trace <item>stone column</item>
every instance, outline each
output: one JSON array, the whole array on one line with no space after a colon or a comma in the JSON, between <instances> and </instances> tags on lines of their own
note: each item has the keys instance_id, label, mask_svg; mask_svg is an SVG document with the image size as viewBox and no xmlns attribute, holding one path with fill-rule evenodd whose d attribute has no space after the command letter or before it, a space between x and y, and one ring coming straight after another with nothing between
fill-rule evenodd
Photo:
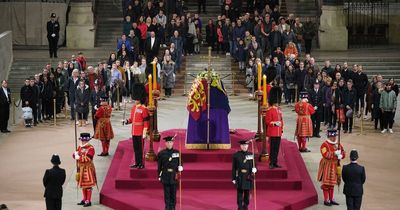
<instances>
[{"instance_id":1,"label":"stone column","mask_svg":"<svg viewBox=\"0 0 400 210\"><path fill-rule=\"evenodd\" d=\"M92 10L92 2L70 2L70 10L68 18L69 18L69 22L66 28L67 32L66 38L67 42L67 47L74 49L89 49L94 48L95 40L95 33L93 21L94 16Z\"/></svg>"},{"instance_id":2,"label":"stone column","mask_svg":"<svg viewBox=\"0 0 400 210\"><path fill-rule=\"evenodd\" d=\"M345 16L343 12L343 0L323 0L322 13L320 19L319 38L320 46L320 50L335 51L347 50L348 46L348 32L346 27Z\"/></svg>"}]
</instances>

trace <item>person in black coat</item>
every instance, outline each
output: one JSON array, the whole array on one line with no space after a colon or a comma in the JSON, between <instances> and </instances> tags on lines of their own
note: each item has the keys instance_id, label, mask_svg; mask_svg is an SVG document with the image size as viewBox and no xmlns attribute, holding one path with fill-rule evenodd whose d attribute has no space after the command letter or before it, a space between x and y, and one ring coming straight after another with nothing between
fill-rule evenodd
<instances>
[{"instance_id":1,"label":"person in black coat","mask_svg":"<svg viewBox=\"0 0 400 210\"><path fill-rule=\"evenodd\" d=\"M176 202L176 197L177 183L179 178L177 172L182 172L183 170L180 159L180 152L173 148L174 138L175 137L169 136L164 138L166 146L167 148L158 153L158 158L157 156L158 164L158 177L159 181L163 184L164 189L164 193L165 209L168 210L175 210Z\"/></svg>"},{"instance_id":2,"label":"person in black coat","mask_svg":"<svg viewBox=\"0 0 400 210\"><path fill-rule=\"evenodd\" d=\"M346 132L352 133L353 119L354 109L356 102L357 96L357 92L353 87L353 81L350 79L351 80L347 81L347 90L346 88L343 95L345 110L346 116L344 125L343 126L344 133L348 133Z\"/></svg>"},{"instance_id":3,"label":"person in black coat","mask_svg":"<svg viewBox=\"0 0 400 210\"><path fill-rule=\"evenodd\" d=\"M95 88L90 94L90 101L92 113L92 119L94 131L96 130L97 120L95 117L96 112L97 110L100 106L100 98L105 94L100 88L100 84L99 86L97 79L95 82Z\"/></svg>"},{"instance_id":4,"label":"person in black coat","mask_svg":"<svg viewBox=\"0 0 400 210\"><path fill-rule=\"evenodd\" d=\"M49 50L50 58L54 57L57 58L57 48L59 37L60 25L58 21L57 19L56 21L56 14L51 12L50 21L47 22L47 37L49 45Z\"/></svg>"},{"instance_id":5,"label":"person in black coat","mask_svg":"<svg viewBox=\"0 0 400 210\"><path fill-rule=\"evenodd\" d=\"M353 79L354 87L357 93L356 105L355 110L357 113L359 118L361 116L364 109L365 100L364 97L368 88L368 84L369 84L368 78L366 74L362 72L363 70L361 65L359 65L358 68L358 72L354 74L353 75Z\"/></svg>"},{"instance_id":6,"label":"person in black coat","mask_svg":"<svg viewBox=\"0 0 400 210\"><path fill-rule=\"evenodd\" d=\"M2 133L6 133L11 132L7 129L8 125L8 122L10 113L11 95L10 89L8 87L8 82L5 80L3 80L1 85L2 87L0 91L0 130Z\"/></svg>"},{"instance_id":7,"label":"person in black coat","mask_svg":"<svg viewBox=\"0 0 400 210\"><path fill-rule=\"evenodd\" d=\"M30 85L32 89L32 98L31 102L32 102L30 106L32 109L33 115L34 125L35 127L38 123L38 119L37 115L39 102L40 96L40 90L36 84L35 82L35 78L33 77L31 78L30 79Z\"/></svg>"},{"instance_id":8,"label":"person in black coat","mask_svg":"<svg viewBox=\"0 0 400 210\"><path fill-rule=\"evenodd\" d=\"M237 191L237 202L239 210L248 209L249 201L249 195L250 191L253 187L253 183L254 175L257 171L257 170L253 164L254 154L248 151L248 147L249 141L242 140L244 141L239 141L240 145L241 151L236 152L233 156L232 165L232 184L236 185Z\"/></svg>"},{"instance_id":9,"label":"person in black coat","mask_svg":"<svg viewBox=\"0 0 400 210\"><path fill-rule=\"evenodd\" d=\"M380 102L381 92L385 90L382 88L382 84L381 82L377 82L376 84L376 88L373 90L372 97L372 118L374 121L374 127L376 131L378 128L378 122L380 126L380 128L381 132L383 129L382 112L380 108Z\"/></svg>"},{"instance_id":10,"label":"person in black coat","mask_svg":"<svg viewBox=\"0 0 400 210\"><path fill-rule=\"evenodd\" d=\"M30 105L32 102L33 94L34 94L31 86L30 85L30 80L28 77L26 80L25 78L25 83L24 85L21 89L20 93L20 97L22 105L26 105L30 106Z\"/></svg>"},{"instance_id":11,"label":"person in black coat","mask_svg":"<svg viewBox=\"0 0 400 210\"><path fill-rule=\"evenodd\" d=\"M365 168L357 163L358 155L357 150L351 150L350 155L351 163L343 166L342 173L342 177L344 184L343 192L346 196L346 204L348 210L360 210L362 201L363 189L363 184L365 183L366 177Z\"/></svg>"},{"instance_id":12,"label":"person in black coat","mask_svg":"<svg viewBox=\"0 0 400 210\"><path fill-rule=\"evenodd\" d=\"M147 59L147 63L149 63L153 61L154 57L157 57L159 52L160 44L160 40L155 36L155 32L153 31L151 32L150 33L150 37L147 38L145 42L144 48L146 57Z\"/></svg>"},{"instance_id":13,"label":"person in black coat","mask_svg":"<svg viewBox=\"0 0 400 210\"><path fill-rule=\"evenodd\" d=\"M310 104L314 107L315 111L315 113L311 116L313 128L313 137L321 138L320 134L319 136L320 129L320 125L323 115L323 92L318 81L314 81L314 87L309 92L309 97Z\"/></svg>"},{"instance_id":14,"label":"person in black coat","mask_svg":"<svg viewBox=\"0 0 400 210\"><path fill-rule=\"evenodd\" d=\"M46 209L49 210L61 210L62 208L62 202L63 190L62 186L64 183L66 178L66 174L65 169L60 168L59 166L61 163L59 156L56 154L54 154L51 159L51 163L53 164L53 168L49 169L46 170L43 179L43 184L45 188L44 196L46 201Z\"/></svg>"}]
</instances>

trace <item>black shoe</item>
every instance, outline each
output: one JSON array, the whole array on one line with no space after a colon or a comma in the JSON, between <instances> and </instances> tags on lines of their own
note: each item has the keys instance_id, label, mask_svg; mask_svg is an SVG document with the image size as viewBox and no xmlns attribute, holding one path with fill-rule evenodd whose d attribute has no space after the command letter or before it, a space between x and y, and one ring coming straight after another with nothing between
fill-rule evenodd
<instances>
[{"instance_id":1,"label":"black shoe","mask_svg":"<svg viewBox=\"0 0 400 210\"><path fill-rule=\"evenodd\" d=\"M347 133L349 131L345 130L344 129L344 133Z\"/></svg>"},{"instance_id":2,"label":"black shoe","mask_svg":"<svg viewBox=\"0 0 400 210\"><path fill-rule=\"evenodd\" d=\"M327 206L331 206L332 204L328 201L324 201L324 205Z\"/></svg>"},{"instance_id":3,"label":"black shoe","mask_svg":"<svg viewBox=\"0 0 400 210\"><path fill-rule=\"evenodd\" d=\"M83 200L80 202L76 204L79 205L84 205L85 203L85 201Z\"/></svg>"},{"instance_id":4,"label":"black shoe","mask_svg":"<svg viewBox=\"0 0 400 210\"><path fill-rule=\"evenodd\" d=\"M330 204L333 205L338 205L340 204L335 201L330 201Z\"/></svg>"},{"instance_id":5,"label":"black shoe","mask_svg":"<svg viewBox=\"0 0 400 210\"><path fill-rule=\"evenodd\" d=\"M132 164L128 167L133 168L137 168L139 166L136 164Z\"/></svg>"},{"instance_id":6,"label":"black shoe","mask_svg":"<svg viewBox=\"0 0 400 210\"><path fill-rule=\"evenodd\" d=\"M282 167L277 164L274 164L274 167L276 168L280 168Z\"/></svg>"},{"instance_id":7,"label":"black shoe","mask_svg":"<svg viewBox=\"0 0 400 210\"><path fill-rule=\"evenodd\" d=\"M352 130L349 130L349 133L352 133Z\"/></svg>"},{"instance_id":8,"label":"black shoe","mask_svg":"<svg viewBox=\"0 0 400 210\"><path fill-rule=\"evenodd\" d=\"M88 202L84 204L83 207L87 207L91 206L91 202Z\"/></svg>"},{"instance_id":9,"label":"black shoe","mask_svg":"<svg viewBox=\"0 0 400 210\"><path fill-rule=\"evenodd\" d=\"M312 151L307 148L305 148L304 152L309 153L307 152L311 152Z\"/></svg>"},{"instance_id":10,"label":"black shoe","mask_svg":"<svg viewBox=\"0 0 400 210\"><path fill-rule=\"evenodd\" d=\"M274 169L275 168L274 165L270 164L269 167L269 169Z\"/></svg>"},{"instance_id":11,"label":"black shoe","mask_svg":"<svg viewBox=\"0 0 400 210\"><path fill-rule=\"evenodd\" d=\"M143 164L139 164L137 168L139 169L143 169L144 167L144 165Z\"/></svg>"},{"instance_id":12,"label":"black shoe","mask_svg":"<svg viewBox=\"0 0 400 210\"><path fill-rule=\"evenodd\" d=\"M98 156L106 156L105 153L102 152L101 154L98 154Z\"/></svg>"},{"instance_id":13,"label":"black shoe","mask_svg":"<svg viewBox=\"0 0 400 210\"><path fill-rule=\"evenodd\" d=\"M41 123L43 123L43 121L41 120L38 121Z\"/></svg>"}]
</instances>

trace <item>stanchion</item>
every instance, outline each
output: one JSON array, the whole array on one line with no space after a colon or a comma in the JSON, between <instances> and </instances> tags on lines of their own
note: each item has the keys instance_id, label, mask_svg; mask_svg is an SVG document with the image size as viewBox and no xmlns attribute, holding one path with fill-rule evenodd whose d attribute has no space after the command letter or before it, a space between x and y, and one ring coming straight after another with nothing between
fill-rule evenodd
<instances>
[{"instance_id":1,"label":"stanchion","mask_svg":"<svg viewBox=\"0 0 400 210\"><path fill-rule=\"evenodd\" d=\"M232 92L231 96L237 96L236 92L235 91L235 74L237 73L232 73Z\"/></svg>"},{"instance_id":2,"label":"stanchion","mask_svg":"<svg viewBox=\"0 0 400 210\"><path fill-rule=\"evenodd\" d=\"M261 141L262 134L261 129L261 107L263 92L260 90L258 90L254 93L256 93L258 107L257 122L257 134L256 132L255 137L256 141Z\"/></svg>"},{"instance_id":3,"label":"stanchion","mask_svg":"<svg viewBox=\"0 0 400 210\"><path fill-rule=\"evenodd\" d=\"M15 110L16 112L15 107L15 98L11 98L11 102L13 115L12 117L13 121L13 125L17 124L16 123L16 115Z\"/></svg>"},{"instance_id":4,"label":"stanchion","mask_svg":"<svg viewBox=\"0 0 400 210\"><path fill-rule=\"evenodd\" d=\"M117 89L117 110L121 110L120 107L120 96L119 85L118 83L116 87Z\"/></svg>"},{"instance_id":5,"label":"stanchion","mask_svg":"<svg viewBox=\"0 0 400 210\"><path fill-rule=\"evenodd\" d=\"M158 118L157 114L158 110L158 103L157 98L160 97L160 91L159 91L156 89L152 91L153 95L154 104L153 119L153 124L154 122L152 134L153 138L153 141L158 142L160 141L160 135L158 131Z\"/></svg>"},{"instance_id":6,"label":"stanchion","mask_svg":"<svg viewBox=\"0 0 400 210\"><path fill-rule=\"evenodd\" d=\"M68 103L67 99L68 101L67 93L63 94L65 95L65 99L64 108L65 119L67 119L67 107Z\"/></svg>"},{"instance_id":7,"label":"stanchion","mask_svg":"<svg viewBox=\"0 0 400 210\"><path fill-rule=\"evenodd\" d=\"M53 99L53 114L54 122L54 126L56 126L56 99Z\"/></svg>"},{"instance_id":8,"label":"stanchion","mask_svg":"<svg viewBox=\"0 0 400 210\"><path fill-rule=\"evenodd\" d=\"M360 128L360 135L363 135L363 120L364 116L363 118L364 109L362 107L361 109L361 118L360 125L361 123Z\"/></svg>"},{"instance_id":9,"label":"stanchion","mask_svg":"<svg viewBox=\"0 0 400 210\"><path fill-rule=\"evenodd\" d=\"M184 91L182 96L186 96L187 95L186 90L187 75L187 73L185 73L183 87L184 85Z\"/></svg>"},{"instance_id":10,"label":"stanchion","mask_svg":"<svg viewBox=\"0 0 400 210\"><path fill-rule=\"evenodd\" d=\"M269 157L267 146L267 139L266 135L267 127L265 120L266 112L268 108L266 105L264 105L261 107L263 127L262 138L262 151L260 155L260 159L258 159L262 162L264 162L268 161Z\"/></svg>"},{"instance_id":11,"label":"stanchion","mask_svg":"<svg viewBox=\"0 0 400 210\"><path fill-rule=\"evenodd\" d=\"M149 108L148 106L150 121L149 132L150 132L149 136L150 140L149 151L146 153L145 158L148 161L155 161L156 159L156 155L154 151L153 144L154 140L153 131L153 122L154 116L155 106L150 106Z\"/></svg>"}]
</instances>

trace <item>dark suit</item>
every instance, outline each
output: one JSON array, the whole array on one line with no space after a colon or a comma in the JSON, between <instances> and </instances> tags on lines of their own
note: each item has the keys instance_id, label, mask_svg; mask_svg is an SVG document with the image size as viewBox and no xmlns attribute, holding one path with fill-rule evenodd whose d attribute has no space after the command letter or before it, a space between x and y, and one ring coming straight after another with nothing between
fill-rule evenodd
<instances>
[{"instance_id":1,"label":"dark suit","mask_svg":"<svg viewBox=\"0 0 400 210\"><path fill-rule=\"evenodd\" d=\"M344 187L343 192L346 196L346 201L347 209L350 210L359 210L361 206L363 191L363 183L364 185L366 179L365 168L361 166L356 163L351 163L347 165L343 165L342 176L344 183Z\"/></svg>"},{"instance_id":2,"label":"dark suit","mask_svg":"<svg viewBox=\"0 0 400 210\"><path fill-rule=\"evenodd\" d=\"M237 196L237 202L239 210L243 210L248 209L249 201L249 193L253 186L253 176L252 171L253 165L253 161L254 155L250 152L238 151L233 155L232 166L232 180L236 180Z\"/></svg>"},{"instance_id":3,"label":"dark suit","mask_svg":"<svg viewBox=\"0 0 400 210\"><path fill-rule=\"evenodd\" d=\"M44 196L46 199L46 206L47 210L61 210L62 204L63 189L62 186L64 184L66 177L66 173L64 169L57 167L59 166L54 166L53 168L49 169L47 169L44 175L43 180L43 184L45 188Z\"/></svg>"},{"instance_id":4,"label":"dark suit","mask_svg":"<svg viewBox=\"0 0 400 210\"><path fill-rule=\"evenodd\" d=\"M145 52L147 60L147 63L149 63L153 61L154 57L158 56L159 49L160 45L160 40L155 37L154 43L152 47L151 44L151 37L150 37L146 39L144 47Z\"/></svg>"},{"instance_id":5,"label":"dark suit","mask_svg":"<svg viewBox=\"0 0 400 210\"><path fill-rule=\"evenodd\" d=\"M323 113L323 92L321 88L319 88L317 93L314 89L311 89L309 92L309 100L310 104L314 107L317 107L316 112L311 116L312 120L313 128L313 136L318 136L320 131L320 124L322 119Z\"/></svg>"},{"instance_id":6,"label":"dark suit","mask_svg":"<svg viewBox=\"0 0 400 210\"><path fill-rule=\"evenodd\" d=\"M0 130L3 131L7 130L9 117L10 111L11 97L11 93L9 88L7 88L7 97L1 86L0 91Z\"/></svg>"},{"instance_id":7,"label":"dark suit","mask_svg":"<svg viewBox=\"0 0 400 210\"><path fill-rule=\"evenodd\" d=\"M178 150L172 149L165 149L158 153L157 161L158 159L158 175L160 180L163 185L164 189L164 194L165 210L175 210L176 204L176 193L178 181L177 172L178 174L178 167L180 163L180 154Z\"/></svg>"},{"instance_id":8,"label":"dark suit","mask_svg":"<svg viewBox=\"0 0 400 210\"><path fill-rule=\"evenodd\" d=\"M49 52L51 59L53 56L57 58L57 49L59 37L60 25L58 21L53 21L55 22L49 21L47 23L47 37L49 44ZM54 37L52 36L54 33Z\"/></svg>"}]
</instances>

